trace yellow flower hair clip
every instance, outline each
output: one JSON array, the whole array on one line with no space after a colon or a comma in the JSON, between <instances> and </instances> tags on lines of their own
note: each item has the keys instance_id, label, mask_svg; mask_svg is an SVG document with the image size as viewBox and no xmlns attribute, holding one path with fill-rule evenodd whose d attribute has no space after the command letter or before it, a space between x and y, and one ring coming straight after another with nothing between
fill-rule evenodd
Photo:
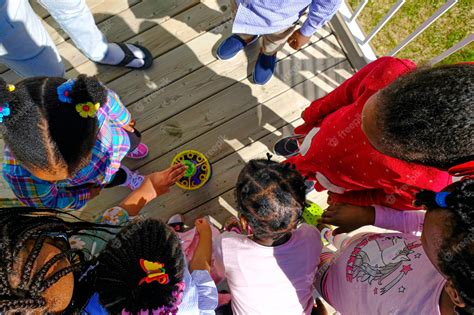
<instances>
[{"instance_id":1,"label":"yellow flower hair clip","mask_svg":"<svg viewBox=\"0 0 474 315\"><path fill-rule=\"evenodd\" d=\"M15 91L16 88L15 85L11 84L8 84L7 87L8 91L11 92Z\"/></svg>"},{"instance_id":2,"label":"yellow flower hair clip","mask_svg":"<svg viewBox=\"0 0 474 315\"><path fill-rule=\"evenodd\" d=\"M80 103L75 106L76 111L80 114L81 117L86 118L91 117L91 118L95 117L96 114L100 107L100 104L98 103L93 104L92 102L88 102L84 103Z\"/></svg>"}]
</instances>

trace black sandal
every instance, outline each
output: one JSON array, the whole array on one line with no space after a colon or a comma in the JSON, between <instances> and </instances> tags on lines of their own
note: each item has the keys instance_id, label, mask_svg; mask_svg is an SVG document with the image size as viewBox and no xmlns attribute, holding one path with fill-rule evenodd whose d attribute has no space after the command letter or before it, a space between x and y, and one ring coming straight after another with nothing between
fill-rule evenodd
<instances>
[{"instance_id":1,"label":"black sandal","mask_svg":"<svg viewBox=\"0 0 474 315\"><path fill-rule=\"evenodd\" d=\"M150 68L153 63L153 57L150 51L146 48L138 44L129 43L129 45L133 45L139 49L143 52L145 56L144 61L144 65L140 67L137 67L127 66L130 62L136 59L141 59L136 57L126 44L122 43L117 43L116 41L115 45L116 44L121 48L125 55L123 59L120 63L114 65L110 64L104 64L106 65L119 67L123 67L131 69L140 70L144 70Z\"/></svg>"}]
</instances>

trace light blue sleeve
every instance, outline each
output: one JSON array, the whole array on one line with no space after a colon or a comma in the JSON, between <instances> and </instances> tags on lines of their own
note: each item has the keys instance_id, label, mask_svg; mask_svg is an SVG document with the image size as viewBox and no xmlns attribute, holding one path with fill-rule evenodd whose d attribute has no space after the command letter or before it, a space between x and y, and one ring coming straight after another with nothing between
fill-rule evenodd
<instances>
[{"instance_id":1,"label":"light blue sleeve","mask_svg":"<svg viewBox=\"0 0 474 315\"><path fill-rule=\"evenodd\" d=\"M201 314L215 314L214 310L218 307L218 293L217 288L212 278L207 270L194 270L191 275L195 284L197 288L198 294L198 306Z\"/></svg>"},{"instance_id":2,"label":"light blue sleeve","mask_svg":"<svg viewBox=\"0 0 474 315\"><path fill-rule=\"evenodd\" d=\"M332 18L339 8L341 4L341 0L313 0L309 8L308 16L302 27L300 31L302 35L309 37L313 35L316 31Z\"/></svg>"}]
</instances>

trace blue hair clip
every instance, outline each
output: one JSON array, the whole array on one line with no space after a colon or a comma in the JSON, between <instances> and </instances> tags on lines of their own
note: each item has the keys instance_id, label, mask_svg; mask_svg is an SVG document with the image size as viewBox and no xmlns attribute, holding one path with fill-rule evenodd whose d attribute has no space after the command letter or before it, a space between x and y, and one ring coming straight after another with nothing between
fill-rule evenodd
<instances>
[{"instance_id":1,"label":"blue hair clip","mask_svg":"<svg viewBox=\"0 0 474 315\"><path fill-rule=\"evenodd\" d=\"M435 196L435 201L438 206L442 208L447 208L446 199L446 197L451 193L447 192L437 192Z\"/></svg>"},{"instance_id":2,"label":"blue hair clip","mask_svg":"<svg viewBox=\"0 0 474 315\"><path fill-rule=\"evenodd\" d=\"M11 112L10 110L9 103L5 103L2 105L0 105L0 123L2 123L3 122L3 118L9 116Z\"/></svg>"},{"instance_id":3,"label":"blue hair clip","mask_svg":"<svg viewBox=\"0 0 474 315\"><path fill-rule=\"evenodd\" d=\"M69 79L58 87L57 90L58 97L61 102L66 103L72 103L72 100L71 95L73 87L75 83L75 80L71 79Z\"/></svg>"}]
</instances>

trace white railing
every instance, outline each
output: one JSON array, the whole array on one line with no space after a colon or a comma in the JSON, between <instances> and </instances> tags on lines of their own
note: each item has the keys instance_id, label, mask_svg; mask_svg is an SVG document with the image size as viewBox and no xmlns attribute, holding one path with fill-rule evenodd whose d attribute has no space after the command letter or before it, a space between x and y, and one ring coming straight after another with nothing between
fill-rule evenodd
<instances>
[{"instance_id":1,"label":"white railing","mask_svg":"<svg viewBox=\"0 0 474 315\"><path fill-rule=\"evenodd\" d=\"M377 55L371 46L370 42L400 9L404 5L406 0L398 0L374 28L366 35L356 20L367 4L369 0L361 0L360 4L353 12L345 1L343 1L339 12L346 27L352 35L353 42L361 53L366 62L370 62L377 59ZM403 40L391 51L386 55L393 56L402 50L410 43L421 34L439 18L454 6L459 0L447 0L445 4L442 6ZM453 46L429 61L430 64L435 64L474 41L474 34L472 33L465 38Z\"/></svg>"}]
</instances>

